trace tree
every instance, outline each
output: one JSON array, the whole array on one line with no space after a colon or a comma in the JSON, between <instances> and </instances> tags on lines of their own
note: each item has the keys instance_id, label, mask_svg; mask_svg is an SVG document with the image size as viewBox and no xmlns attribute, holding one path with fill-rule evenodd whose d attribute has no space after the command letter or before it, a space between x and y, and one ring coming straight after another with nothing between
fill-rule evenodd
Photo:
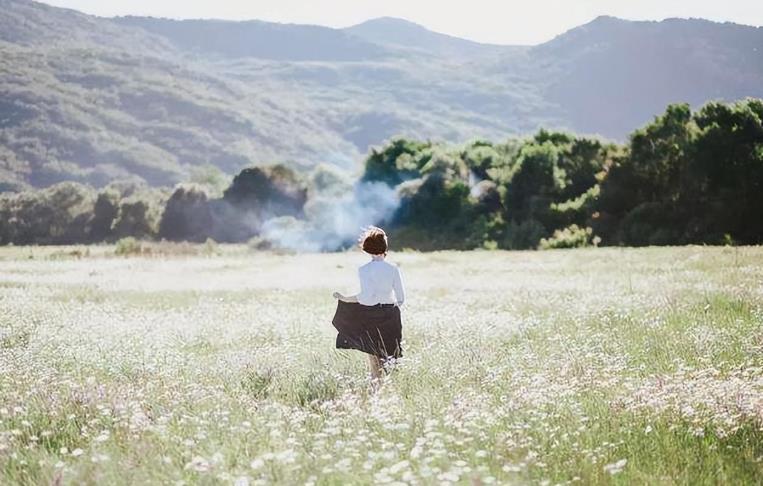
<instances>
[{"instance_id":1,"label":"tree","mask_svg":"<svg viewBox=\"0 0 763 486\"><path fill-rule=\"evenodd\" d=\"M167 193L165 189L148 189L144 188L135 192L130 196L120 200L119 214L113 226L113 238L121 238L131 236L140 239L150 239L155 238L158 232L159 223L167 200Z\"/></svg>"},{"instance_id":2,"label":"tree","mask_svg":"<svg viewBox=\"0 0 763 486\"><path fill-rule=\"evenodd\" d=\"M750 99L731 105L720 103L710 103L704 106L695 117L699 132L696 138L692 169L695 181L695 199L700 199L704 212L703 218L706 232L711 234L713 240L720 241L727 233L739 241L751 243L759 242L763 237L763 195L763 117L763 101Z\"/></svg>"},{"instance_id":3,"label":"tree","mask_svg":"<svg viewBox=\"0 0 763 486\"><path fill-rule=\"evenodd\" d=\"M280 216L301 216L307 197L307 187L305 182L298 174L288 167L279 164L273 166L248 168L239 173L234 179L230 187L224 191L223 200L241 210L256 212L261 218Z\"/></svg>"},{"instance_id":4,"label":"tree","mask_svg":"<svg viewBox=\"0 0 763 486\"><path fill-rule=\"evenodd\" d=\"M378 181L383 182L393 187L404 181L420 177L420 169L428 162L432 155L430 151L431 143L414 141L402 138L392 140L381 152L374 147L366 160L363 181Z\"/></svg>"},{"instance_id":5,"label":"tree","mask_svg":"<svg viewBox=\"0 0 763 486\"><path fill-rule=\"evenodd\" d=\"M167 202L159 227L159 237L174 241L183 241L204 242L213 232L213 219L206 192L200 187L195 185L187 186L179 185Z\"/></svg>"},{"instance_id":6,"label":"tree","mask_svg":"<svg viewBox=\"0 0 763 486\"><path fill-rule=\"evenodd\" d=\"M632 179L630 183L638 185L640 202L670 199L674 200L680 197L681 178L687 174L686 169L690 160L691 148L696 130L692 120L691 110L688 104L668 105L665 113L643 128L638 130L631 136L629 157L625 161L627 170L630 170Z\"/></svg>"},{"instance_id":7,"label":"tree","mask_svg":"<svg viewBox=\"0 0 763 486\"><path fill-rule=\"evenodd\" d=\"M95 202L93 212L93 216L90 227L90 240L96 242L106 241L111 238L113 225L119 214L119 205L120 195L114 188L108 188L99 193Z\"/></svg>"},{"instance_id":8,"label":"tree","mask_svg":"<svg viewBox=\"0 0 763 486\"><path fill-rule=\"evenodd\" d=\"M500 158L500 155L491 142L482 140L471 142L459 155L473 175L479 179L483 180L489 178L488 170L497 165Z\"/></svg>"},{"instance_id":9,"label":"tree","mask_svg":"<svg viewBox=\"0 0 763 486\"><path fill-rule=\"evenodd\" d=\"M87 236L89 221L92 216L94 193L92 189L81 184L70 182L63 182L42 190L24 192L3 197L2 202L4 217L3 228L1 232L3 243L26 244L68 244L84 242Z\"/></svg>"},{"instance_id":10,"label":"tree","mask_svg":"<svg viewBox=\"0 0 763 486\"><path fill-rule=\"evenodd\" d=\"M559 169L558 164L560 151L550 140L539 144L532 142L528 143L521 149L514 174L507 186L506 204L510 219L519 222L529 218L542 219L547 211L550 204L565 186L564 175Z\"/></svg>"},{"instance_id":11,"label":"tree","mask_svg":"<svg viewBox=\"0 0 763 486\"><path fill-rule=\"evenodd\" d=\"M664 243L678 243L687 239L684 222L687 202L691 200L692 174L690 165L694 151L694 142L697 131L689 106L685 104L669 105L664 114L655 118L653 122L633 133L626 151L613 157L601 184L601 192L595 208L596 220L592 222L593 229L603 240L605 244L622 243L638 245L652 244L652 233L670 222L671 228L657 238Z\"/></svg>"}]
</instances>

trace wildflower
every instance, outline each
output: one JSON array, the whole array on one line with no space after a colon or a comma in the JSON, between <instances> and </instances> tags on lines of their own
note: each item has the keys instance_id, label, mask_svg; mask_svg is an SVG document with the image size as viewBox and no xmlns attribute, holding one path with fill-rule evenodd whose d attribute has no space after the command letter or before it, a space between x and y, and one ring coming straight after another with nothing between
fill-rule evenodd
<instances>
[{"instance_id":1,"label":"wildflower","mask_svg":"<svg viewBox=\"0 0 763 486\"><path fill-rule=\"evenodd\" d=\"M198 472L205 472L209 471L211 467L208 461L204 458L200 456L194 456L190 462L185 465L185 469L189 469Z\"/></svg>"},{"instance_id":2,"label":"wildflower","mask_svg":"<svg viewBox=\"0 0 763 486\"><path fill-rule=\"evenodd\" d=\"M611 475L615 475L620 473L627 464L627 459L621 459L614 463L608 464L603 467L604 471Z\"/></svg>"},{"instance_id":3,"label":"wildflower","mask_svg":"<svg viewBox=\"0 0 763 486\"><path fill-rule=\"evenodd\" d=\"M396 474L405 469L409 467L410 463L406 460L403 460L393 465L389 468L389 472L392 474Z\"/></svg>"}]
</instances>

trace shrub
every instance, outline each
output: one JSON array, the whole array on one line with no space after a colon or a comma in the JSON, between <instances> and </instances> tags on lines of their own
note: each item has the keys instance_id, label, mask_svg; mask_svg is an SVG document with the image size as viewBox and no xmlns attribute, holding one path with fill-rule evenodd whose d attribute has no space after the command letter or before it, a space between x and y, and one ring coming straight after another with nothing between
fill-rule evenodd
<instances>
[{"instance_id":1,"label":"shrub","mask_svg":"<svg viewBox=\"0 0 763 486\"><path fill-rule=\"evenodd\" d=\"M545 249L577 248L598 245L599 241L598 237L594 237L592 229L589 227L582 228L574 224L560 230L556 230L551 238L545 238L541 239L539 247Z\"/></svg>"},{"instance_id":2,"label":"shrub","mask_svg":"<svg viewBox=\"0 0 763 486\"><path fill-rule=\"evenodd\" d=\"M250 239L247 243L247 245L250 249L260 251L264 251L273 249L273 245L271 241L266 238L262 236L255 236Z\"/></svg>"},{"instance_id":3,"label":"shrub","mask_svg":"<svg viewBox=\"0 0 763 486\"><path fill-rule=\"evenodd\" d=\"M207 238L202 247L201 251L203 255L208 256L212 256L221 254L220 248L216 241L210 238Z\"/></svg>"},{"instance_id":4,"label":"shrub","mask_svg":"<svg viewBox=\"0 0 763 486\"><path fill-rule=\"evenodd\" d=\"M125 237L117 241L115 247L115 255L120 256L139 255L144 252L144 248L142 244L136 238L132 237Z\"/></svg>"}]
</instances>

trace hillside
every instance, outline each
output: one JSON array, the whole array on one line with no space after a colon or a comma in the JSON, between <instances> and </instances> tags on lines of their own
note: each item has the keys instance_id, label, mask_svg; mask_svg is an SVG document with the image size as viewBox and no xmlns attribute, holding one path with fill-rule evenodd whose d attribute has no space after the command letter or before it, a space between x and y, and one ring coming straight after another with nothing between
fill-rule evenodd
<instances>
[{"instance_id":1,"label":"hillside","mask_svg":"<svg viewBox=\"0 0 763 486\"><path fill-rule=\"evenodd\" d=\"M437 56L468 59L493 56L512 50L511 47L479 43L451 36L430 31L422 26L405 20L387 17L370 20L354 26L344 29L344 31L366 40L380 45L400 47L410 50L411 49ZM520 46L513 49L526 49Z\"/></svg>"},{"instance_id":2,"label":"hillside","mask_svg":"<svg viewBox=\"0 0 763 486\"><path fill-rule=\"evenodd\" d=\"M529 56L537 60L542 78L551 80L544 89L544 98L559 105L564 111L561 115L575 130L588 133L600 133L608 137L619 138L653 116L669 103L687 102L697 106L709 100L734 100L746 97L763 95L763 29L732 24L720 24L708 21L672 19L660 22L631 22L610 17L601 17L590 23L566 33L545 44L533 48Z\"/></svg>"},{"instance_id":3,"label":"hillside","mask_svg":"<svg viewBox=\"0 0 763 486\"><path fill-rule=\"evenodd\" d=\"M631 22L603 17L536 47L485 45L440 34L399 19L378 19L345 29L260 22L180 21L135 17L104 19L24 0L0 0L0 191L73 180L102 185L116 178L140 178L154 185L170 185L188 178L196 168L210 165L230 174L250 165L280 161L305 168L324 161L355 171L369 147L396 135L460 142L479 137L497 139L530 132L541 126L567 129L621 139L673 102L763 96L763 29L702 21Z\"/></svg>"},{"instance_id":4,"label":"hillside","mask_svg":"<svg viewBox=\"0 0 763 486\"><path fill-rule=\"evenodd\" d=\"M240 22L209 20L175 20L139 17L123 17L114 19L117 24L138 27L165 38L180 49L197 53L201 55L214 54L231 58L248 57L273 60L296 61L366 61L388 57L389 53L380 46L349 35L339 30L318 26L287 24L278 24L260 21L248 21Z\"/></svg>"}]
</instances>

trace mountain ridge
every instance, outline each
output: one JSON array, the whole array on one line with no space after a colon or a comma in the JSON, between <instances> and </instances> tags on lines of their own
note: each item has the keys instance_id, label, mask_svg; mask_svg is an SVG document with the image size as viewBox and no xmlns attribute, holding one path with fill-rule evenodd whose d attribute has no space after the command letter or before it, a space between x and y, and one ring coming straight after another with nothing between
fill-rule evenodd
<instances>
[{"instance_id":1,"label":"mountain ridge","mask_svg":"<svg viewBox=\"0 0 763 486\"><path fill-rule=\"evenodd\" d=\"M452 35L436 32L409 20L392 17L380 17L370 19L355 25L341 29L380 45L413 46L419 49L441 55L462 56L475 55L480 51L484 51L479 55L493 54L505 49L510 49L518 47L516 46L483 43L465 39Z\"/></svg>"},{"instance_id":2,"label":"mountain ridge","mask_svg":"<svg viewBox=\"0 0 763 486\"><path fill-rule=\"evenodd\" d=\"M194 19L182 20L130 16L111 18L114 23L141 28L152 33L166 38L179 49L199 51L233 57L252 57L274 60L305 61L355 61L384 58L387 54L380 46L349 37L343 31L326 27L309 25L272 23L258 20L239 21L199 20Z\"/></svg>"}]
</instances>

